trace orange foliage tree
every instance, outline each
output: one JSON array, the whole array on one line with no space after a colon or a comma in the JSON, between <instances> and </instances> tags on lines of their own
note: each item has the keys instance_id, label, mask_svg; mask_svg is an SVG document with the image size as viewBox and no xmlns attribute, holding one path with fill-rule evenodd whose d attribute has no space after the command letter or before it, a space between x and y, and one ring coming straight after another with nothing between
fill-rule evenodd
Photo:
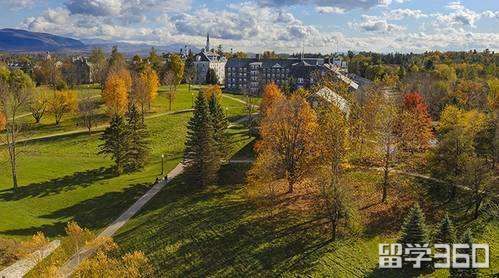
<instances>
[{"instance_id":1,"label":"orange foliage tree","mask_svg":"<svg viewBox=\"0 0 499 278\"><path fill-rule=\"evenodd\" d=\"M256 144L257 160L251 172L255 182L269 182L283 177L287 180L288 186L288 193L292 193L295 184L301 180L308 174L317 157L316 145L314 137L318 127L316 115L308 103L303 97L297 95L293 95L288 99L282 98L270 106L268 106L261 124L261 135L262 139Z\"/></svg>"},{"instance_id":2,"label":"orange foliage tree","mask_svg":"<svg viewBox=\"0 0 499 278\"><path fill-rule=\"evenodd\" d=\"M3 131L5 129L7 121L5 116L4 114L0 112L0 131Z\"/></svg>"},{"instance_id":3,"label":"orange foliage tree","mask_svg":"<svg viewBox=\"0 0 499 278\"><path fill-rule=\"evenodd\" d=\"M121 71L111 72L108 76L105 83L104 89L102 92L102 97L107 107L109 113L113 115L123 115L127 109L128 103L128 93L131 87L131 78L130 73L126 70L119 70Z\"/></svg>"},{"instance_id":4,"label":"orange foliage tree","mask_svg":"<svg viewBox=\"0 0 499 278\"><path fill-rule=\"evenodd\" d=\"M282 92L278 86L274 83L269 83L264 86L262 94L262 100L260 106L260 112L262 116L262 119L266 114L268 109L276 102L284 98L284 96Z\"/></svg>"},{"instance_id":5,"label":"orange foliage tree","mask_svg":"<svg viewBox=\"0 0 499 278\"><path fill-rule=\"evenodd\" d=\"M432 126L432 121L428 112L428 108L419 92L414 92L405 94L399 120L399 127L398 131L400 138L400 145L403 150L411 152L411 153L416 152L423 151L429 148L430 141L433 137Z\"/></svg>"}]
</instances>

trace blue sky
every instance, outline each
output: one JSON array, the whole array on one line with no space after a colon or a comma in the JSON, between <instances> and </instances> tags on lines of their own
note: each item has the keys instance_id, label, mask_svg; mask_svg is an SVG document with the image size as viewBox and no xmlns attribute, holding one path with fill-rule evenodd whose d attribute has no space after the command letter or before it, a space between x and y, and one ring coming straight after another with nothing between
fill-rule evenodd
<instances>
[{"instance_id":1,"label":"blue sky","mask_svg":"<svg viewBox=\"0 0 499 278\"><path fill-rule=\"evenodd\" d=\"M0 27L14 27L69 36L84 39L101 39L163 45L174 43L184 43L202 46L208 31L213 45L221 44L227 49L251 51L274 50L278 52L296 52L304 48L308 52L328 52L352 50L368 50L386 52L420 52L432 50L453 50L484 49L499 50L499 0L468 0L464 1L424 0L251 0L247 1L197 0L0 0Z\"/></svg>"}]
</instances>

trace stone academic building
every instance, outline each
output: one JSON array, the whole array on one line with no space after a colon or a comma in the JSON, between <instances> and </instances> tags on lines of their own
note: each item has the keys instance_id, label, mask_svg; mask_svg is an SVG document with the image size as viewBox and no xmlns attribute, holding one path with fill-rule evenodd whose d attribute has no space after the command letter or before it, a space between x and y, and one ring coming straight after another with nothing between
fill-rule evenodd
<instances>
[{"instance_id":1,"label":"stone academic building","mask_svg":"<svg viewBox=\"0 0 499 278\"><path fill-rule=\"evenodd\" d=\"M225 65L225 88L230 91L239 92L247 92L253 94L258 94L264 85L272 82L280 86L307 87L314 83L313 77L315 72L323 73L331 69L327 63L326 65L323 58L300 58L278 59L262 59L258 56L255 58L235 58L229 59Z\"/></svg>"}]
</instances>

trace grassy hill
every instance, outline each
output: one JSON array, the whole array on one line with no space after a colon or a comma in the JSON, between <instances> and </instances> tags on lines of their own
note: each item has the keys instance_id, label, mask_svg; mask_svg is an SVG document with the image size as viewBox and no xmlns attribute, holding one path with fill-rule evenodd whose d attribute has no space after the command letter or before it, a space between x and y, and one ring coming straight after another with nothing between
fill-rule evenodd
<instances>
[{"instance_id":1,"label":"grassy hill","mask_svg":"<svg viewBox=\"0 0 499 278\"><path fill-rule=\"evenodd\" d=\"M193 188L181 176L165 188L135 217L121 229L115 239L124 252L135 250L142 250L153 263L158 276L179 277L194 277L217 276L227 277L242 276L251 277L260 276L267 277L294 276L333 277L400 277L400 273L389 272L378 269L378 244L397 241L401 221L389 221L395 218L386 217L387 221L379 223L368 218L380 208L362 208L362 222L372 223L382 229L368 227L356 237L343 237L333 243L330 239L328 230L314 214L301 211L297 208L281 207L270 209L259 205L249 197L245 184L245 174L250 166L242 164L234 164L223 167L217 185L204 189ZM376 181L382 177L379 172L360 169L353 169L347 174L357 185L364 196L380 197L374 193ZM498 227L497 221L487 224L477 240L497 247ZM418 181L411 178L395 177L394 182L416 189ZM486 273L498 273L498 252L493 248L491 252L491 264L493 268ZM448 270L441 270L433 274L438 277L448 277ZM436 228L434 217L428 214L428 221L432 229ZM299 195L290 198L300 199ZM237 157L245 156L237 153Z\"/></svg>"}]
</instances>

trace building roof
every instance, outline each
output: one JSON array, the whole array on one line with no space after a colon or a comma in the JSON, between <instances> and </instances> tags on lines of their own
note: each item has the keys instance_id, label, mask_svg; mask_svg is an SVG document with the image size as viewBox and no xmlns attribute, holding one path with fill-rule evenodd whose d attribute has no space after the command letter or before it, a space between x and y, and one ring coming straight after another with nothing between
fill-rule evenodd
<instances>
[{"instance_id":1,"label":"building roof","mask_svg":"<svg viewBox=\"0 0 499 278\"><path fill-rule=\"evenodd\" d=\"M269 59L247 58L230 58L227 63L227 67L246 67L253 63L261 63L262 68L288 68L295 65L312 66L318 66L324 64L324 59L320 58L304 58L301 60L296 58L282 59Z\"/></svg>"},{"instance_id":2,"label":"building roof","mask_svg":"<svg viewBox=\"0 0 499 278\"><path fill-rule=\"evenodd\" d=\"M313 94L325 100L326 101L335 105L344 113L348 116L349 112L349 106L348 101L344 99L344 98L327 87L322 88Z\"/></svg>"},{"instance_id":3,"label":"building roof","mask_svg":"<svg viewBox=\"0 0 499 278\"><path fill-rule=\"evenodd\" d=\"M195 59L195 61L212 62L220 61L224 61L226 60L225 57L221 56L216 53L212 52L202 51L200 53L196 54Z\"/></svg>"}]
</instances>

